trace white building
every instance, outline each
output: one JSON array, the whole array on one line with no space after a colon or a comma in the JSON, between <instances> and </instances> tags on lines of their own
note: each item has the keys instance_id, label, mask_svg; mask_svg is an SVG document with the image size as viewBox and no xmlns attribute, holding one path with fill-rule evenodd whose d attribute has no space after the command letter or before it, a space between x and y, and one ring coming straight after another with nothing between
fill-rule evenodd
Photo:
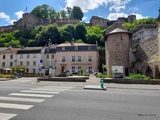
<instances>
[{"instance_id":1,"label":"white building","mask_svg":"<svg viewBox=\"0 0 160 120\"><path fill-rule=\"evenodd\" d=\"M17 51L17 60L16 65L19 66L26 66L26 71L24 72L31 73L40 73L41 69L41 67L40 69L41 65L40 61L43 60L43 56L45 49L44 47L27 47L23 49Z\"/></svg>"}]
</instances>

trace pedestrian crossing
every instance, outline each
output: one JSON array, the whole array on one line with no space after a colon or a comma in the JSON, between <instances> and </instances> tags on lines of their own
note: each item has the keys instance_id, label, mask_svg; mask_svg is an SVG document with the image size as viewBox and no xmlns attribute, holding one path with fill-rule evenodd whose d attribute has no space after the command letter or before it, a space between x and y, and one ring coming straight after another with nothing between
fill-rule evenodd
<instances>
[{"instance_id":1,"label":"pedestrian crossing","mask_svg":"<svg viewBox=\"0 0 160 120\"><path fill-rule=\"evenodd\" d=\"M13 109L25 110L23 111L28 110L35 106L34 105L35 103L39 103L43 102L47 99L51 98L56 95L60 94L62 92L72 89L72 87L53 86L43 86L32 89L25 90L27 89L25 89L18 92L8 94L8 96L0 96L0 108L11 109L13 111L15 110ZM19 114L11 113L5 113L2 111L0 111L0 120L8 120L18 115ZM16 102L16 103L13 102L17 101Z\"/></svg>"}]
</instances>

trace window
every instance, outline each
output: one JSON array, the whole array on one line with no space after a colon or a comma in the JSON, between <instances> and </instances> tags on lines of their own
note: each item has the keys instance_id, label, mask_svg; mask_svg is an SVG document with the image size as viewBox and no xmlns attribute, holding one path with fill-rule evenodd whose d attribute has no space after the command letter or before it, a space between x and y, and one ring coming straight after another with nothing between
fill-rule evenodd
<instances>
[{"instance_id":1,"label":"window","mask_svg":"<svg viewBox=\"0 0 160 120\"><path fill-rule=\"evenodd\" d=\"M72 72L75 72L75 68L76 69L74 65L72 68Z\"/></svg>"},{"instance_id":2,"label":"window","mask_svg":"<svg viewBox=\"0 0 160 120\"><path fill-rule=\"evenodd\" d=\"M49 55L46 55L46 58L49 59Z\"/></svg>"},{"instance_id":3,"label":"window","mask_svg":"<svg viewBox=\"0 0 160 120\"><path fill-rule=\"evenodd\" d=\"M75 61L75 56L72 56L72 61Z\"/></svg>"},{"instance_id":4,"label":"window","mask_svg":"<svg viewBox=\"0 0 160 120\"><path fill-rule=\"evenodd\" d=\"M81 56L78 56L78 60L80 63L81 59Z\"/></svg>"},{"instance_id":5,"label":"window","mask_svg":"<svg viewBox=\"0 0 160 120\"><path fill-rule=\"evenodd\" d=\"M29 73L29 69L26 69L26 72Z\"/></svg>"},{"instance_id":6,"label":"window","mask_svg":"<svg viewBox=\"0 0 160 120\"><path fill-rule=\"evenodd\" d=\"M36 54L33 54L33 58L36 58Z\"/></svg>"},{"instance_id":7,"label":"window","mask_svg":"<svg viewBox=\"0 0 160 120\"><path fill-rule=\"evenodd\" d=\"M36 61L33 61L33 65L36 65Z\"/></svg>"},{"instance_id":8,"label":"window","mask_svg":"<svg viewBox=\"0 0 160 120\"><path fill-rule=\"evenodd\" d=\"M89 45L88 50L92 50L92 47L90 46Z\"/></svg>"},{"instance_id":9,"label":"window","mask_svg":"<svg viewBox=\"0 0 160 120\"><path fill-rule=\"evenodd\" d=\"M49 66L49 61L46 61L46 66Z\"/></svg>"},{"instance_id":10,"label":"window","mask_svg":"<svg viewBox=\"0 0 160 120\"><path fill-rule=\"evenodd\" d=\"M20 65L23 65L23 61L20 61Z\"/></svg>"},{"instance_id":11,"label":"window","mask_svg":"<svg viewBox=\"0 0 160 120\"><path fill-rule=\"evenodd\" d=\"M92 71L92 66L89 66L88 68L88 72L91 73Z\"/></svg>"},{"instance_id":12,"label":"window","mask_svg":"<svg viewBox=\"0 0 160 120\"><path fill-rule=\"evenodd\" d=\"M76 45L75 50L78 50L78 47Z\"/></svg>"},{"instance_id":13,"label":"window","mask_svg":"<svg viewBox=\"0 0 160 120\"><path fill-rule=\"evenodd\" d=\"M23 58L23 55L21 53L20 58Z\"/></svg>"},{"instance_id":14,"label":"window","mask_svg":"<svg viewBox=\"0 0 160 120\"><path fill-rule=\"evenodd\" d=\"M52 55L51 58L54 59L54 55Z\"/></svg>"},{"instance_id":15,"label":"window","mask_svg":"<svg viewBox=\"0 0 160 120\"><path fill-rule=\"evenodd\" d=\"M123 40L122 36L121 35L121 40Z\"/></svg>"},{"instance_id":16,"label":"window","mask_svg":"<svg viewBox=\"0 0 160 120\"><path fill-rule=\"evenodd\" d=\"M27 65L29 65L29 61L27 61Z\"/></svg>"},{"instance_id":17,"label":"window","mask_svg":"<svg viewBox=\"0 0 160 120\"><path fill-rule=\"evenodd\" d=\"M51 61L51 66L54 66L54 61Z\"/></svg>"},{"instance_id":18,"label":"window","mask_svg":"<svg viewBox=\"0 0 160 120\"><path fill-rule=\"evenodd\" d=\"M62 56L62 62L65 62L65 56Z\"/></svg>"},{"instance_id":19,"label":"window","mask_svg":"<svg viewBox=\"0 0 160 120\"><path fill-rule=\"evenodd\" d=\"M92 61L92 56L88 56L88 61Z\"/></svg>"},{"instance_id":20,"label":"window","mask_svg":"<svg viewBox=\"0 0 160 120\"><path fill-rule=\"evenodd\" d=\"M36 71L35 68L33 68L33 72L35 75Z\"/></svg>"},{"instance_id":21,"label":"window","mask_svg":"<svg viewBox=\"0 0 160 120\"><path fill-rule=\"evenodd\" d=\"M7 56L3 55L3 59L5 59L5 57Z\"/></svg>"},{"instance_id":22,"label":"window","mask_svg":"<svg viewBox=\"0 0 160 120\"><path fill-rule=\"evenodd\" d=\"M78 66L78 72L80 72L81 68L81 66Z\"/></svg>"},{"instance_id":23,"label":"window","mask_svg":"<svg viewBox=\"0 0 160 120\"><path fill-rule=\"evenodd\" d=\"M65 47L62 47L62 50L65 50Z\"/></svg>"},{"instance_id":24,"label":"window","mask_svg":"<svg viewBox=\"0 0 160 120\"><path fill-rule=\"evenodd\" d=\"M14 66L13 65L13 62L10 62L10 67Z\"/></svg>"},{"instance_id":25,"label":"window","mask_svg":"<svg viewBox=\"0 0 160 120\"><path fill-rule=\"evenodd\" d=\"M10 55L10 59L13 59L13 55Z\"/></svg>"},{"instance_id":26,"label":"window","mask_svg":"<svg viewBox=\"0 0 160 120\"><path fill-rule=\"evenodd\" d=\"M5 62L3 62L2 65L2 67L5 67Z\"/></svg>"},{"instance_id":27,"label":"window","mask_svg":"<svg viewBox=\"0 0 160 120\"><path fill-rule=\"evenodd\" d=\"M29 54L27 54L27 58L29 58Z\"/></svg>"}]
</instances>

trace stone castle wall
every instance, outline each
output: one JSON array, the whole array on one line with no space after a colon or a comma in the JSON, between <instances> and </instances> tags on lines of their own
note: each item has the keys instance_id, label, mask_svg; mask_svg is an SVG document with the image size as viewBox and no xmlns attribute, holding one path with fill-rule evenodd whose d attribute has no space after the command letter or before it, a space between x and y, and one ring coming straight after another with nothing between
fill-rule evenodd
<instances>
[{"instance_id":1,"label":"stone castle wall","mask_svg":"<svg viewBox=\"0 0 160 120\"><path fill-rule=\"evenodd\" d=\"M47 25L56 23L58 26L62 26L66 24L76 24L80 21L76 20L66 19L53 19L55 20L48 19L44 19L40 18L28 13L23 14L23 17L16 22L14 22L14 25L6 26L4 26L0 27L0 32L6 32L19 29L28 28L33 28L33 27L42 25L47 26Z\"/></svg>"}]
</instances>

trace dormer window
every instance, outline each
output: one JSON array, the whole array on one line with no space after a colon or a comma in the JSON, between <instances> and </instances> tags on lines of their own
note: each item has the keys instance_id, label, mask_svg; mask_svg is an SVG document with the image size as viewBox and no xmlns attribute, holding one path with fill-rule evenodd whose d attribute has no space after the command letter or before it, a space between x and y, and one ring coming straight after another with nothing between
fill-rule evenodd
<instances>
[{"instance_id":1,"label":"dormer window","mask_svg":"<svg viewBox=\"0 0 160 120\"><path fill-rule=\"evenodd\" d=\"M78 50L78 47L76 45L75 50Z\"/></svg>"},{"instance_id":2,"label":"dormer window","mask_svg":"<svg viewBox=\"0 0 160 120\"><path fill-rule=\"evenodd\" d=\"M65 47L62 47L62 50L65 50Z\"/></svg>"},{"instance_id":3,"label":"dormer window","mask_svg":"<svg viewBox=\"0 0 160 120\"><path fill-rule=\"evenodd\" d=\"M92 50L92 47L90 46L89 45L88 50Z\"/></svg>"}]
</instances>

